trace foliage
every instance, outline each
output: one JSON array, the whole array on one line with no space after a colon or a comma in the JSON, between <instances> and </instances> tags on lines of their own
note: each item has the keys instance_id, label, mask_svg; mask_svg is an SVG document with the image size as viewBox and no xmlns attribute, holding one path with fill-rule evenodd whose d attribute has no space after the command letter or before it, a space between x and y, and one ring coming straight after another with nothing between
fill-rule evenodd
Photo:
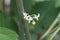
<instances>
[{"instance_id":1,"label":"foliage","mask_svg":"<svg viewBox=\"0 0 60 40\"><path fill-rule=\"evenodd\" d=\"M36 21L37 22L36 25L28 24L27 22L30 32L30 33L32 40L37 40L38 35L37 36L38 32L40 36L43 35L52 24L54 20L55 20L59 13L60 9L60 0L23 0L24 7L26 12L30 14L31 16L31 14L35 14L40 13L41 15L38 22ZM13 17L17 18L15 19L20 22L20 25L22 23L20 19L21 17L19 15L18 9L20 8L17 7L16 0L11 0L11 5L10 6L11 12L9 16L5 16L7 15L3 12L5 11L1 11L3 10L2 5L2 0L0 0L0 40L13 40L17 40L17 36L19 33L19 31L18 26L14 18ZM56 30L54 30L54 32L53 32L49 31L52 33L49 33L49 35L45 37L47 40L49 40L51 37L51 35L55 34L55 31L57 31L58 27ZM20 36L22 39L22 40L26 39L24 37L24 29L22 29L20 35ZM60 25L59 23L60 21L60 15L57 19L59 22L57 22L58 24L59 25ZM56 27L58 26L56 26L57 24L53 26L55 27L52 29L52 30ZM56 34L58 35L60 35L60 31ZM57 38L59 39L55 39L58 40L60 39L60 38ZM38 38L39 40L40 38L41 37ZM53 36L53 38L54 38L54 37ZM3 38L4 38L5 39L3 39ZM10 38L11 38L12 39L10 39ZM59 26L59 27L60 27L60 26ZM59 37L60 37L60 36L59 36Z\"/></svg>"}]
</instances>

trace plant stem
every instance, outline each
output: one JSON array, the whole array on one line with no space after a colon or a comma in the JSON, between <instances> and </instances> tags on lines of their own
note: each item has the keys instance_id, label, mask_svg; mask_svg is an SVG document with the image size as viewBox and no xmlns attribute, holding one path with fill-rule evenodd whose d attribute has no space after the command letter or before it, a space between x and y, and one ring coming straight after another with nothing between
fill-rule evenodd
<instances>
[{"instance_id":1,"label":"plant stem","mask_svg":"<svg viewBox=\"0 0 60 40\"><path fill-rule=\"evenodd\" d=\"M60 29L60 25L55 26L58 27L55 31L51 33L47 36L46 40L53 40L53 39L59 31Z\"/></svg>"},{"instance_id":2,"label":"plant stem","mask_svg":"<svg viewBox=\"0 0 60 40\"><path fill-rule=\"evenodd\" d=\"M20 34L18 35L18 40L24 40L24 35L23 36L24 32L22 32L23 30L22 29L23 29L22 26L20 25L20 22L17 19L16 17L13 17L13 19L16 23L18 27L18 33ZM21 37L23 37L22 39ZM22 31L21 30L22 30ZM22 35L22 36L21 35ZM21 36L21 37L20 36Z\"/></svg>"},{"instance_id":3,"label":"plant stem","mask_svg":"<svg viewBox=\"0 0 60 40\"><path fill-rule=\"evenodd\" d=\"M16 0L19 11L19 17L22 17L20 18L22 23L21 24L22 28L23 27L25 34L25 36L26 40L31 40L31 38L29 30L28 25L26 21L23 17L25 17L23 15L24 11L23 2L22 0ZM24 34L23 33L23 35L24 35Z\"/></svg>"},{"instance_id":4,"label":"plant stem","mask_svg":"<svg viewBox=\"0 0 60 40\"><path fill-rule=\"evenodd\" d=\"M59 15L58 13L58 15L54 21L46 32L45 35L44 33L40 39L41 40L47 36L50 32L52 28L56 25L58 20L57 19Z\"/></svg>"},{"instance_id":5,"label":"plant stem","mask_svg":"<svg viewBox=\"0 0 60 40\"><path fill-rule=\"evenodd\" d=\"M60 31L60 25L56 26L58 27L54 33L52 34L50 39L48 40L52 40L55 35Z\"/></svg>"},{"instance_id":6,"label":"plant stem","mask_svg":"<svg viewBox=\"0 0 60 40\"><path fill-rule=\"evenodd\" d=\"M53 28L52 31L49 33L53 33L58 27L55 26L54 30Z\"/></svg>"}]
</instances>

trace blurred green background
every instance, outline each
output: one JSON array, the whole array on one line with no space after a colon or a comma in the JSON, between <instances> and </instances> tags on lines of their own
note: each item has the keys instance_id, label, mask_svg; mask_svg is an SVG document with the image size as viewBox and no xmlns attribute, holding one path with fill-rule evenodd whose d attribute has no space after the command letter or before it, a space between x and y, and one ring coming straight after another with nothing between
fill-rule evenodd
<instances>
[{"instance_id":1,"label":"blurred green background","mask_svg":"<svg viewBox=\"0 0 60 40\"><path fill-rule=\"evenodd\" d=\"M24 7L26 12L28 12L31 15L31 14L37 14L37 13L40 13L42 15L39 17L39 21L36 23L36 25L28 24L28 26L29 28L32 40L38 40L44 34L56 18L57 17L60 11L60 0L23 0ZM16 0L11 0L10 10L11 9L10 15L9 16L6 16L6 14L4 13L3 8L4 6L3 6L3 0L0 0L0 40L18 40L18 26L14 19L13 19L13 16L16 17L17 20L19 20L20 17L18 16L19 14L18 10L19 8L17 7ZM56 38L56 39L53 40L60 40L60 31L56 34L59 35L59 37ZM56 19L60 21L60 16ZM22 38L22 40L25 40L23 39L24 37L22 35L20 36ZM23 30L21 30L24 35L24 31ZM56 27L57 24L55 26ZM20 22L21 23L21 22ZM57 22L58 23L58 22ZM54 28L53 28L54 29ZM39 36L38 36L39 35Z\"/></svg>"}]
</instances>

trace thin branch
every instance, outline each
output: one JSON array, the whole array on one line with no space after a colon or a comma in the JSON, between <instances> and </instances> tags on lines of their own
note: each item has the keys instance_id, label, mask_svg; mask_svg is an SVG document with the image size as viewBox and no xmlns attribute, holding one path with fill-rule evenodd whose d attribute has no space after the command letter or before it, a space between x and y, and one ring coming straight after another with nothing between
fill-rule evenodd
<instances>
[{"instance_id":1,"label":"thin branch","mask_svg":"<svg viewBox=\"0 0 60 40\"><path fill-rule=\"evenodd\" d=\"M16 17L13 17L13 19L16 23L18 27L18 30L20 30L20 24Z\"/></svg>"},{"instance_id":2,"label":"thin branch","mask_svg":"<svg viewBox=\"0 0 60 40\"><path fill-rule=\"evenodd\" d=\"M21 26L23 27L25 34L25 36L26 40L31 40L31 38L29 30L28 25L26 21L26 19L25 21L23 17L24 9L23 4L23 0L16 0L17 5L19 10L19 17L21 17L21 23L22 21L21 25L22 24Z\"/></svg>"},{"instance_id":3,"label":"thin branch","mask_svg":"<svg viewBox=\"0 0 60 40\"><path fill-rule=\"evenodd\" d=\"M12 17L13 19L16 23L18 27L18 31L20 31L18 33L20 34L21 29L20 24L16 17ZM20 40L20 36L18 35L18 40Z\"/></svg>"},{"instance_id":4,"label":"thin branch","mask_svg":"<svg viewBox=\"0 0 60 40\"><path fill-rule=\"evenodd\" d=\"M55 35L60 31L60 25L56 26L58 27L54 33L52 34L50 39L48 40L52 40Z\"/></svg>"},{"instance_id":5,"label":"thin branch","mask_svg":"<svg viewBox=\"0 0 60 40\"><path fill-rule=\"evenodd\" d=\"M53 28L52 31L49 33L53 33L58 27L55 26L54 30Z\"/></svg>"},{"instance_id":6,"label":"thin branch","mask_svg":"<svg viewBox=\"0 0 60 40\"><path fill-rule=\"evenodd\" d=\"M57 18L59 15L58 13L58 15L54 21L46 32L45 35L44 33L40 39L41 40L47 36L50 32L52 28L56 25L57 21L58 21Z\"/></svg>"}]
</instances>

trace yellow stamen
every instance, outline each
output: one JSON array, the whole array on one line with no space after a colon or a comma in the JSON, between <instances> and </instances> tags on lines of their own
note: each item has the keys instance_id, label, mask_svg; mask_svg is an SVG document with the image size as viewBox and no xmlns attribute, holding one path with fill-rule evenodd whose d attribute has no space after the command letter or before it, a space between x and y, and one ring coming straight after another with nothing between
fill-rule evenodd
<instances>
[{"instance_id":1,"label":"yellow stamen","mask_svg":"<svg viewBox=\"0 0 60 40\"><path fill-rule=\"evenodd\" d=\"M34 25L37 23L33 20L32 23Z\"/></svg>"},{"instance_id":2,"label":"yellow stamen","mask_svg":"<svg viewBox=\"0 0 60 40\"><path fill-rule=\"evenodd\" d=\"M26 17L27 16L24 16L24 20Z\"/></svg>"},{"instance_id":3,"label":"yellow stamen","mask_svg":"<svg viewBox=\"0 0 60 40\"><path fill-rule=\"evenodd\" d=\"M36 18L37 21L40 19Z\"/></svg>"},{"instance_id":4,"label":"yellow stamen","mask_svg":"<svg viewBox=\"0 0 60 40\"><path fill-rule=\"evenodd\" d=\"M28 20L28 24L29 23L32 21Z\"/></svg>"}]
</instances>

